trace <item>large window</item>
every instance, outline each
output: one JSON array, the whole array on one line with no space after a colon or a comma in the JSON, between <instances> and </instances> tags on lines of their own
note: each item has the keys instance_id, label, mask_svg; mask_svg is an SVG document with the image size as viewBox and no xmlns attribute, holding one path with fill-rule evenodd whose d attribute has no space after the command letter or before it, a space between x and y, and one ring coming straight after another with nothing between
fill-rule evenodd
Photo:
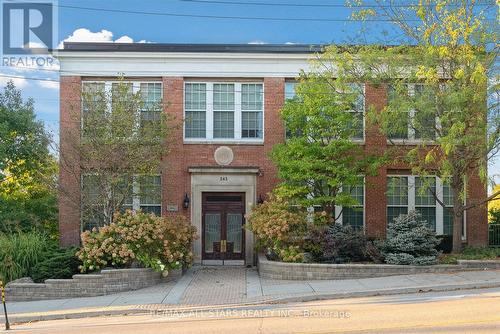
<instances>
[{"instance_id":1,"label":"large window","mask_svg":"<svg viewBox=\"0 0 500 334\"><path fill-rule=\"evenodd\" d=\"M140 117L141 125L149 121L157 121L162 110L161 102L162 98L162 83L153 81L145 82L134 81L130 82L106 81L82 81L82 126L85 136L85 118L87 113L92 112L104 113L105 112L110 112L115 108L128 108L127 95L131 98L133 93L140 93L143 105L138 108L140 110L130 110L130 112L135 114L134 117ZM106 102L111 97L111 108ZM117 96L122 96L121 100L117 100Z\"/></svg>"},{"instance_id":2,"label":"large window","mask_svg":"<svg viewBox=\"0 0 500 334\"><path fill-rule=\"evenodd\" d=\"M390 85L388 87L388 96L389 102L398 98L398 93L407 94L408 97L413 98L417 107L403 112L406 117L400 117L397 119L393 120L393 130L388 137L392 140L430 140L435 139L436 133L436 115L425 110L433 107L431 98L419 98L425 94L429 94L429 92L425 90L425 85L421 84L405 84L405 92L397 92L394 86ZM435 116L429 116L432 114Z\"/></svg>"},{"instance_id":3,"label":"large window","mask_svg":"<svg viewBox=\"0 0 500 334\"><path fill-rule=\"evenodd\" d=\"M140 210L160 216L162 207L161 200L162 196L161 175L146 175L124 176L120 178L119 182L112 182L113 178L102 177L96 174L84 174L82 177L82 221L84 230L90 230L95 227L99 227L107 224L104 213L107 203L107 198L112 198L115 204L121 204L120 209L122 212L128 209L135 210Z\"/></svg>"},{"instance_id":4,"label":"large window","mask_svg":"<svg viewBox=\"0 0 500 334\"><path fill-rule=\"evenodd\" d=\"M245 141L261 141L263 137L263 83L219 83L215 82L197 83L186 82L185 87L185 121L184 136L187 141L206 140Z\"/></svg>"},{"instance_id":5,"label":"large window","mask_svg":"<svg viewBox=\"0 0 500 334\"><path fill-rule=\"evenodd\" d=\"M353 93L357 94L356 99L351 108L348 112L352 113L353 118L352 123L348 125L353 129L354 134L353 137L354 140L364 140L364 115L365 107L364 84L353 84L349 86L352 88ZM296 90L297 82L285 82L285 101L294 99L296 96ZM291 131L287 127L286 132L286 138L290 138L292 135Z\"/></svg>"},{"instance_id":6,"label":"large window","mask_svg":"<svg viewBox=\"0 0 500 334\"><path fill-rule=\"evenodd\" d=\"M438 234L452 235L453 226L453 215L450 209L453 205L453 194L449 185L437 177L431 176L425 177L421 177L410 175L404 176L389 176L387 179L387 216L388 224L401 214L405 214L412 210L416 210L434 231ZM436 196L445 205L444 207L436 200Z\"/></svg>"}]
</instances>

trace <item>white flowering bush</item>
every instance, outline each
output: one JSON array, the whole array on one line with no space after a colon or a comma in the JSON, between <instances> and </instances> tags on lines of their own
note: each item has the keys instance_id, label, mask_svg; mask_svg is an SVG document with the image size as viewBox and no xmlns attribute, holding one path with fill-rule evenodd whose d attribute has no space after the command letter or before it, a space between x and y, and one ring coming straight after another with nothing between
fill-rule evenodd
<instances>
[{"instance_id":1,"label":"white flowering bush","mask_svg":"<svg viewBox=\"0 0 500 334\"><path fill-rule=\"evenodd\" d=\"M167 272L171 269L181 268L192 264L193 256L191 249L192 243L197 237L196 230L184 216L166 217L160 217L150 214L128 210L123 214L117 214L112 224L91 231L87 231L82 234L82 248L77 254L82 263L79 269L83 272L98 270L108 266L117 267L127 267L136 261L145 267L149 267L161 272Z\"/></svg>"},{"instance_id":2,"label":"white flowering bush","mask_svg":"<svg viewBox=\"0 0 500 334\"><path fill-rule=\"evenodd\" d=\"M436 236L434 231L430 229L426 221L421 219L421 216L415 211L411 211L406 215L401 215L392 222L389 223L386 240L382 246L382 253L385 258L385 262L389 264L414 265L426 265L435 264L437 261L438 252L436 248L440 241Z\"/></svg>"}]
</instances>

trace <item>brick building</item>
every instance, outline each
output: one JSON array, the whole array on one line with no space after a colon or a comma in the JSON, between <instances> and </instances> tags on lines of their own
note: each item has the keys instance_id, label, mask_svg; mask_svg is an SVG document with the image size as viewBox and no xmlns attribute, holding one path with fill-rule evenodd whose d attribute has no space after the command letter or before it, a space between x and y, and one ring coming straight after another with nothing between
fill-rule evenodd
<instances>
[{"instance_id":1,"label":"brick building","mask_svg":"<svg viewBox=\"0 0 500 334\"><path fill-rule=\"evenodd\" d=\"M189 217L201 236L194 246L195 262L220 263L220 248L227 248L225 263L253 263L253 236L242 228L245 213L279 182L275 167L267 156L274 144L285 141L285 130L278 113L286 98L294 95L294 80L301 69L308 70L310 56L322 48L306 45L230 45L67 43L58 56L61 66L60 114L61 118L60 138L62 155L72 149L67 143L70 134L80 131L81 125L78 120L70 116L71 109L81 113L81 93L86 85L97 84L108 90L119 75L130 81L135 89L148 91L147 96L154 100L161 99L166 102L164 112L185 122L170 135L173 143L160 174L149 181L157 187L161 201L142 203L140 198L134 200L131 206L155 213L170 214L180 213ZM408 165L382 167L377 176L366 176L355 195L361 205L355 210L346 210L341 219L343 223L364 228L368 235L383 236L389 219L412 209L418 209L439 234L452 234L452 217L434 198L419 194L418 187L424 182L409 172ZM79 208L61 193L60 200L60 221L61 243L65 245L79 244L82 225ZM484 206L467 211L462 240L471 245L485 245L487 241L487 215ZM382 152L391 144L377 129L366 127L358 140L367 152ZM61 168L60 177L62 187L78 195L86 175L81 171ZM364 86L364 106L373 105L380 110L387 102L387 86ZM449 189L438 177L430 181L442 201L451 206L452 195ZM470 181L469 200L484 198L487 189L476 176ZM402 147L420 140L410 129L401 143ZM388 186L394 188L388 193Z\"/></svg>"}]
</instances>

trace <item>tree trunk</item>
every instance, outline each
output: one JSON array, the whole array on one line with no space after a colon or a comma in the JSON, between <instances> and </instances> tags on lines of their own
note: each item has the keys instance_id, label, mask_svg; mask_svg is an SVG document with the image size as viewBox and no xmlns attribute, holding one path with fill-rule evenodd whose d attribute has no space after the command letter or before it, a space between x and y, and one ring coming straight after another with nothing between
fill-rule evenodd
<instances>
[{"instance_id":1,"label":"tree trunk","mask_svg":"<svg viewBox=\"0 0 500 334\"><path fill-rule=\"evenodd\" d=\"M461 199L460 192L463 187L464 186L462 182L457 182L459 183L457 186L451 185L453 193L453 242L452 253L460 253L462 250L462 228L464 211L463 210L463 204Z\"/></svg>"}]
</instances>

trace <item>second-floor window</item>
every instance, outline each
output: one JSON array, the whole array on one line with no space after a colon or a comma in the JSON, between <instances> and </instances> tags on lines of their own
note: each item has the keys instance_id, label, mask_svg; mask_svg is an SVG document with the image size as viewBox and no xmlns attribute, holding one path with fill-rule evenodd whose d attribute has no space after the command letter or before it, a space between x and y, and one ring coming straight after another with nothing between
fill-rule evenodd
<instances>
[{"instance_id":1,"label":"second-floor window","mask_svg":"<svg viewBox=\"0 0 500 334\"><path fill-rule=\"evenodd\" d=\"M184 137L187 141L206 140L243 141L261 141L263 137L263 83L254 83L194 82L186 82L184 92L184 109L185 113L184 132Z\"/></svg>"},{"instance_id":2,"label":"second-floor window","mask_svg":"<svg viewBox=\"0 0 500 334\"><path fill-rule=\"evenodd\" d=\"M436 116L433 110L433 103L432 92L429 92L425 85L421 84L405 84L403 92L399 91L399 93L393 85L388 85L388 95L389 103L400 97L399 94L403 94L408 95L403 99L411 102L415 106L404 111L406 117L398 117L393 129L387 136L392 140L407 140L411 141L428 140L433 140L436 136Z\"/></svg>"}]
</instances>

